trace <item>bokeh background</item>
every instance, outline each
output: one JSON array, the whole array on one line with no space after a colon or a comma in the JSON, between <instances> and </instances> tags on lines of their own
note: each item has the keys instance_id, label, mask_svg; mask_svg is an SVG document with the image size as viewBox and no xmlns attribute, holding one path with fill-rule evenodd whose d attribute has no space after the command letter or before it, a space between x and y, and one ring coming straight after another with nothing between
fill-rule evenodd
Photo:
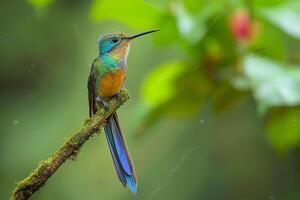
<instances>
[{"instance_id":1,"label":"bokeh background","mask_svg":"<svg viewBox=\"0 0 300 200\"><path fill-rule=\"evenodd\" d=\"M97 42L98 35L108 32L120 31L130 34L155 28L162 31L133 41L128 61L129 69L126 85L131 94L131 99L118 111L123 129L136 166L139 181L138 194L134 196L118 182L104 134L94 137L83 146L76 161L69 161L62 166L40 191L34 194L32 199L70 199L74 200L89 199L171 199L244 200L262 199L269 200L300 200L299 157L300 129L300 1L268 0L216 0L212 1L192 0L175 1L167 0L112 0L81 1L77 0L33 0L19 1L2 0L0 4L0 104L0 122L1 126L0 141L0 199L8 199L17 181L22 180L42 160L46 159L62 144L64 140L80 127L88 115L88 107L86 83L91 62L98 55Z\"/></svg>"}]
</instances>

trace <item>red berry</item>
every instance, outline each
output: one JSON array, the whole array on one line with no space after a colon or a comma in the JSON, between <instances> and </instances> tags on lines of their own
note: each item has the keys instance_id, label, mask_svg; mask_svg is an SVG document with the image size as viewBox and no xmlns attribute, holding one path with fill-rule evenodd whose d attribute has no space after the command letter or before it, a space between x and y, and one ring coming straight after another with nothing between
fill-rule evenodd
<instances>
[{"instance_id":1,"label":"red berry","mask_svg":"<svg viewBox=\"0 0 300 200\"><path fill-rule=\"evenodd\" d=\"M236 11L234 15L231 17L230 24L231 31L233 34L235 38L235 39L245 41L245 40L249 40L251 36L251 23L250 18L247 11L243 10L238 10L240 11Z\"/></svg>"}]
</instances>

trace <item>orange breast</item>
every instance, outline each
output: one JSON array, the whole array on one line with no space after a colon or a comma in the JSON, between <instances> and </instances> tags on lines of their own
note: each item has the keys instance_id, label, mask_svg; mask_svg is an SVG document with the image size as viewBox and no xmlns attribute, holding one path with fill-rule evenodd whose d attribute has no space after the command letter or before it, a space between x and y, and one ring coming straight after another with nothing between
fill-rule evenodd
<instances>
[{"instance_id":1,"label":"orange breast","mask_svg":"<svg viewBox=\"0 0 300 200\"><path fill-rule=\"evenodd\" d=\"M109 72L105 73L101 79L98 84L98 93L103 97L108 98L106 97L111 97L113 96L120 91L123 85L125 78L126 74L124 69L119 69L113 72Z\"/></svg>"}]
</instances>

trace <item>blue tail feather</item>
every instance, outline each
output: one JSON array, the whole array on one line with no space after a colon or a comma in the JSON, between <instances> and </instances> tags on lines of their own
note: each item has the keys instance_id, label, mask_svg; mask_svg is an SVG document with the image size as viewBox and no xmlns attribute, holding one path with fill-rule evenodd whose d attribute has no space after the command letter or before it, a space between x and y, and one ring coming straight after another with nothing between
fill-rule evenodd
<instances>
[{"instance_id":1,"label":"blue tail feather","mask_svg":"<svg viewBox=\"0 0 300 200\"><path fill-rule=\"evenodd\" d=\"M118 176L124 187L127 185L134 195L137 191L136 177L135 176L133 164L125 141L122 134L118 121L117 113L113 113L109 118L105 126L104 127L106 136L112 156L116 170Z\"/></svg>"},{"instance_id":2,"label":"blue tail feather","mask_svg":"<svg viewBox=\"0 0 300 200\"><path fill-rule=\"evenodd\" d=\"M125 174L126 179L127 183L127 185L131 191L132 193L136 194L137 192L137 188L135 180L133 176L131 176L133 175L129 176Z\"/></svg>"},{"instance_id":3,"label":"blue tail feather","mask_svg":"<svg viewBox=\"0 0 300 200\"><path fill-rule=\"evenodd\" d=\"M123 168L127 174L131 175L132 173L132 169L131 162L129 156L129 155L124 139L120 130L116 116L112 116L109 122L110 122L111 126L110 124L111 131L113 138L117 154Z\"/></svg>"},{"instance_id":4,"label":"blue tail feather","mask_svg":"<svg viewBox=\"0 0 300 200\"><path fill-rule=\"evenodd\" d=\"M112 135L111 133L108 133L112 130L110 129L105 127L105 131L109 147L109 149L110 149L113 160L117 174L119 179L125 188L127 182L126 177L125 177L123 172L122 169L121 165L120 165L117 157L116 156L115 151L114 153L114 148L115 148L113 144L114 144L113 140Z\"/></svg>"}]
</instances>

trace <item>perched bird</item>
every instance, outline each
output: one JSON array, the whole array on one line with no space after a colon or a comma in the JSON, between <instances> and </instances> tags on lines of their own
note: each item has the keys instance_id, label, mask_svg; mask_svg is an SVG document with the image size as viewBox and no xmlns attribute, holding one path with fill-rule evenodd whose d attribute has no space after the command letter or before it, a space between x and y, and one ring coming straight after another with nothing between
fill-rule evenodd
<instances>
[{"instance_id":1,"label":"perched bird","mask_svg":"<svg viewBox=\"0 0 300 200\"><path fill-rule=\"evenodd\" d=\"M107 109L107 100L115 95L117 95L122 88L126 77L127 67L127 58L131 42L134 38L158 31L159 30L152 30L129 36L122 33L109 33L102 36L98 39L99 52L99 56L93 61L88 81L89 114L91 118L101 106ZM108 118L104 128L105 133L115 167L118 177L124 187L128 186L133 193L137 193L137 180L132 160L129 152L119 124L117 113L115 112Z\"/></svg>"}]
</instances>

